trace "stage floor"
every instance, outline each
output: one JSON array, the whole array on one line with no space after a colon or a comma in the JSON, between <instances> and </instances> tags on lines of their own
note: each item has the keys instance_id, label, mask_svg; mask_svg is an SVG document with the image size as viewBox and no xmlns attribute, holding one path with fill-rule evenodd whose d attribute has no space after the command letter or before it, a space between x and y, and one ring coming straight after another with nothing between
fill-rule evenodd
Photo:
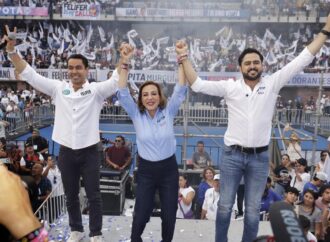
<instances>
[{"instance_id":1,"label":"stage floor","mask_svg":"<svg viewBox=\"0 0 330 242\"><path fill-rule=\"evenodd\" d=\"M192 242L210 242L214 241L215 235L215 221L199 220L187 220L177 219L173 242L183 242L187 241ZM109 242L122 242L129 239L132 221L132 217L122 216L103 216L103 230L102 230L104 241ZM65 215L60 218L56 224L51 226L50 235L50 240L57 241L66 241L69 235L70 231L68 224L68 216ZM144 242L156 242L161 241L161 221L159 217L152 217L146 227L142 238ZM243 228L243 220L232 220L229 230L229 242L239 242L241 239ZM270 224L269 222L260 222L258 235L268 235L272 234ZM88 234L89 232L88 225L88 216L83 214L83 222L85 230L85 237L83 242L89 242Z\"/></svg>"}]
</instances>

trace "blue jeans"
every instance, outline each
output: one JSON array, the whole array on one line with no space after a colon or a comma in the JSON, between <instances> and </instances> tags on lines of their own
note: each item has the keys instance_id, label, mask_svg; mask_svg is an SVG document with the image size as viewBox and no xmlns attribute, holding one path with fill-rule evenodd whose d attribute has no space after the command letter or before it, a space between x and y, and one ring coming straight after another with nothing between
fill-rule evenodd
<instances>
[{"instance_id":1,"label":"blue jeans","mask_svg":"<svg viewBox=\"0 0 330 242\"><path fill-rule=\"evenodd\" d=\"M244 229L242 240L242 242L252 242L257 237L259 222L259 218L261 198L264 191L269 170L268 151L260 152L262 153L247 154L227 146L224 146L220 163L220 198L218 204L218 208L216 222L216 242L227 242L228 238L227 235L236 193L242 176L244 176L245 186L244 202L245 206Z\"/></svg>"}]
</instances>

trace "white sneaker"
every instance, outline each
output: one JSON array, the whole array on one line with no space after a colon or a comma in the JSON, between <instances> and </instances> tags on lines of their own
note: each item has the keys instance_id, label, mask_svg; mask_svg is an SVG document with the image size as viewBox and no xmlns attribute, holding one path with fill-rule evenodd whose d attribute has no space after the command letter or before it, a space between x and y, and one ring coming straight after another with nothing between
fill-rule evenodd
<instances>
[{"instance_id":1,"label":"white sneaker","mask_svg":"<svg viewBox=\"0 0 330 242\"><path fill-rule=\"evenodd\" d=\"M103 242L103 239L101 235L97 236L90 237L90 242Z\"/></svg>"},{"instance_id":2,"label":"white sneaker","mask_svg":"<svg viewBox=\"0 0 330 242\"><path fill-rule=\"evenodd\" d=\"M81 241L84 237L84 232L74 231L72 231L69 238L68 238L67 242L77 242Z\"/></svg>"}]
</instances>

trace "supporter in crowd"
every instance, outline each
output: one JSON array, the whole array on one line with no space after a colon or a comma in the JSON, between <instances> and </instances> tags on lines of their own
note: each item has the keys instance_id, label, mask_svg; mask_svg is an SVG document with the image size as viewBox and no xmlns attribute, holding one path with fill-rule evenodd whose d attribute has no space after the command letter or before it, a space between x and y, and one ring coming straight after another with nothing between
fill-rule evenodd
<instances>
[{"instance_id":1,"label":"supporter in crowd","mask_svg":"<svg viewBox=\"0 0 330 242\"><path fill-rule=\"evenodd\" d=\"M204 142L202 141L198 141L197 144L197 151L195 152L194 153L192 157L192 161L195 169L203 169L211 165L211 159L209 155L204 149Z\"/></svg>"},{"instance_id":2,"label":"supporter in crowd","mask_svg":"<svg viewBox=\"0 0 330 242\"><path fill-rule=\"evenodd\" d=\"M315 168L316 173L317 172L319 171L324 172L325 162L325 161L328 156L328 151L324 150L320 152L320 160L317 164Z\"/></svg>"},{"instance_id":3,"label":"supporter in crowd","mask_svg":"<svg viewBox=\"0 0 330 242\"><path fill-rule=\"evenodd\" d=\"M274 172L273 180L275 183L274 190L279 196L283 197L286 189L289 185L290 187L290 182L292 178L291 174L290 176L291 164L289 155L285 154L282 155L281 164L275 168L273 174Z\"/></svg>"},{"instance_id":4,"label":"supporter in crowd","mask_svg":"<svg viewBox=\"0 0 330 242\"><path fill-rule=\"evenodd\" d=\"M176 143L173 124L175 116L181 104L185 99L185 94L187 90L181 65L179 66L178 75L178 82L168 103L162 92L161 87L158 83L151 81L146 81L140 87L138 101L136 104L129 92L127 84L129 62L133 48L128 48L120 53L126 56L126 62L122 65L122 69L120 75L118 96L121 104L132 120L136 131L136 140L139 157L139 161L137 175L137 186L131 237L131 242L138 242L142 241L141 236L148 221L153 208L155 193L157 189L160 195L162 227L162 241L167 242L172 241L174 232L178 202L178 179L179 179L177 162L175 157Z\"/></svg>"},{"instance_id":5,"label":"supporter in crowd","mask_svg":"<svg viewBox=\"0 0 330 242\"><path fill-rule=\"evenodd\" d=\"M40 132L39 129L35 128L34 128L32 132L32 136L27 138L26 143L28 143L32 144L35 152L39 153L46 159L48 155L48 141L44 137L40 136Z\"/></svg>"},{"instance_id":6,"label":"supporter in crowd","mask_svg":"<svg viewBox=\"0 0 330 242\"><path fill-rule=\"evenodd\" d=\"M297 206L297 214L302 215L308 218L311 224L310 229L310 230L318 239L322 237L322 214L321 210L317 207L316 208L315 202L318 197L317 193L316 193L312 190L306 190L304 194L303 195L303 200Z\"/></svg>"},{"instance_id":7,"label":"supporter in crowd","mask_svg":"<svg viewBox=\"0 0 330 242\"><path fill-rule=\"evenodd\" d=\"M291 187L295 187L302 195L303 189L304 187L307 182L310 181L310 175L307 171L307 163L306 159L302 158L299 158L295 163L295 172L291 180L290 185Z\"/></svg>"},{"instance_id":8,"label":"supporter in crowd","mask_svg":"<svg viewBox=\"0 0 330 242\"><path fill-rule=\"evenodd\" d=\"M43 164L44 159L42 155L34 151L34 148L32 143L25 143L25 153L22 157L20 161L20 174L23 175L31 175L32 168L36 163L41 164Z\"/></svg>"},{"instance_id":9,"label":"supporter in crowd","mask_svg":"<svg viewBox=\"0 0 330 242\"><path fill-rule=\"evenodd\" d=\"M10 101L6 108L6 117L10 125L10 129L14 131L10 134L18 134L16 128L16 120L19 110L18 106L16 105L14 101Z\"/></svg>"},{"instance_id":10,"label":"supporter in crowd","mask_svg":"<svg viewBox=\"0 0 330 242\"><path fill-rule=\"evenodd\" d=\"M42 165L37 163L33 165L31 173L32 177L33 177L38 189L38 194L37 199L33 205L32 203L33 210L36 211L40 206L47 198L51 192L52 190L52 185L49 179L48 178L43 176L43 167Z\"/></svg>"},{"instance_id":11,"label":"supporter in crowd","mask_svg":"<svg viewBox=\"0 0 330 242\"><path fill-rule=\"evenodd\" d=\"M216 215L218 206L220 186L219 179L220 181L220 174L215 174L214 177L212 187L206 190L205 195L204 201L202 207L201 215L201 219L213 220L214 222L216 219Z\"/></svg>"},{"instance_id":12,"label":"supporter in crowd","mask_svg":"<svg viewBox=\"0 0 330 242\"><path fill-rule=\"evenodd\" d=\"M193 91L216 96L224 97L228 106L229 117L228 122L228 128L225 134L222 161L220 162L221 186L219 203L216 224L216 242L228 241L227 237L233 203L240 180L244 175L245 187L245 208L243 241L253 241L258 234L260 202L269 169L268 154L268 148L271 132L273 112L279 91L290 79L301 71L313 61L330 34L330 16L328 16L326 23L321 31L316 37L295 59L273 74L268 76L262 76L263 70L263 56L259 51L253 48L246 48L239 57L238 65L244 79L223 81L203 81L197 74L188 58L188 47L184 41L177 41L176 46L176 51L179 61L183 66L185 76ZM252 130L260 132L249 132Z\"/></svg>"},{"instance_id":13,"label":"supporter in crowd","mask_svg":"<svg viewBox=\"0 0 330 242\"><path fill-rule=\"evenodd\" d=\"M9 160L12 165L13 170L11 170L15 173L20 174L20 161L23 155L23 151L19 149L17 145L13 143L10 143L6 144L6 151L8 155Z\"/></svg>"},{"instance_id":14,"label":"supporter in crowd","mask_svg":"<svg viewBox=\"0 0 330 242\"><path fill-rule=\"evenodd\" d=\"M100 140L99 135L99 116L104 100L113 94L117 88L118 72L114 72L112 78L104 82L90 83L87 81L88 71L88 60L81 54L72 55L68 58L67 63L69 82L65 82L44 77L39 74L17 54L15 50L16 38L16 26L14 32L10 32L9 27L5 25L7 33L5 39L7 42L6 49L7 53L20 76L32 86L50 96L55 102L55 116L53 136L53 140L60 144L59 160L58 164L61 171L63 184L67 201L67 205L71 232L68 242L80 240L84 237L83 227L78 196L80 187L80 178L82 176L89 204L90 212L90 223L89 223L91 242L98 242L103 240L102 235L102 202L99 187L100 166L98 156L97 144Z\"/></svg>"},{"instance_id":15,"label":"supporter in crowd","mask_svg":"<svg viewBox=\"0 0 330 242\"><path fill-rule=\"evenodd\" d=\"M330 241L330 226L329 228L330 222L329 224L330 219L329 215L330 197L330 186L329 184L325 184L320 188L319 195L320 195L318 199L317 199L315 203L318 208L322 211L322 236L321 236L319 241L325 241L323 242Z\"/></svg>"},{"instance_id":16,"label":"supporter in crowd","mask_svg":"<svg viewBox=\"0 0 330 242\"><path fill-rule=\"evenodd\" d=\"M303 157L302 154L302 149L301 149L299 136L294 132L290 135L290 139L289 141L285 141L285 143L287 147L287 154L289 155L291 162L295 162L299 159ZM283 131L283 136L285 132L286 131ZM290 128L292 129L291 126Z\"/></svg>"},{"instance_id":17,"label":"supporter in crowd","mask_svg":"<svg viewBox=\"0 0 330 242\"><path fill-rule=\"evenodd\" d=\"M268 214L271 204L277 201L281 201L282 199L271 187L272 181L270 177L269 178L268 176L267 181L263 195L262 195L260 212L264 212L265 213L265 217L261 216L261 220L268 220Z\"/></svg>"},{"instance_id":18,"label":"supporter in crowd","mask_svg":"<svg viewBox=\"0 0 330 242\"><path fill-rule=\"evenodd\" d=\"M203 180L201 182L198 186L197 198L196 203L196 207L195 216L197 219L201 218L202 207L204 202L205 196L205 194L208 189L213 187L213 182L215 174L215 172L213 168L211 167L207 167L205 168L204 169L202 175Z\"/></svg>"},{"instance_id":19,"label":"supporter in crowd","mask_svg":"<svg viewBox=\"0 0 330 242\"><path fill-rule=\"evenodd\" d=\"M177 218L186 219L192 219L193 217L192 205L194 197L195 197L195 190L190 186L189 185L187 180L187 176L183 174L179 175L179 182L178 201L178 207L176 215Z\"/></svg>"},{"instance_id":20,"label":"supporter in crowd","mask_svg":"<svg viewBox=\"0 0 330 242\"><path fill-rule=\"evenodd\" d=\"M317 239L314 234L312 234L310 230L311 224L310 220L305 216L303 215L299 215L298 217L300 224L303 229L305 235L308 241L309 242L321 242L318 240Z\"/></svg>"},{"instance_id":21,"label":"supporter in crowd","mask_svg":"<svg viewBox=\"0 0 330 242\"><path fill-rule=\"evenodd\" d=\"M115 138L115 144L107 149L106 152L106 162L108 166L115 170L123 170L128 169L130 168L131 160L131 153L127 146L125 144L125 139L123 136L119 135Z\"/></svg>"},{"instance_id":22,"label":"supporter in crowd","mask_svg":"<svg viewBox=\"0 0 330 242\"><path fill-rule=\"evenodd\" d=\"M47 158L47 165L44 169L42 175L43 177L47 177L51 183L52 190L51 199L50 197L51 202L49 203L51 207L49 209L49 215L50 221L47 222L51 223L54 222L59 216L61 212L60 207L61 197L63 202L63 200L64 192L62 184L61 186L62 181L61 174L56 162L53 157L49 155Z\"/></svg>"},{"instance_id":23,"label":"supporter in crowd","mask_svg":"<svg viewBox=\"0 0 330 242\"><path fill-rule=\"evenodd\" d=\"M326 183L328 178L326 174L323 172L316 172L313 176L312 180L307 182L304 186L303 189L302 193L305 193L305 191L310 190L315 191L313 192L318 193L321 186L322 186Z\"/></svg>"},{"instance_id":24,"label":"supporter in crowd","mask_svg":"<svg viewBox=\"0 0 330 242\"><path fill-rule=\"evenodd\" d=\"M283 201L287 203L293 205L291 206L295 206L296 201L297 202L299 195L299 191L294 187L287 187L287 188L285 192Z\"/></svg>"}]
</instances>

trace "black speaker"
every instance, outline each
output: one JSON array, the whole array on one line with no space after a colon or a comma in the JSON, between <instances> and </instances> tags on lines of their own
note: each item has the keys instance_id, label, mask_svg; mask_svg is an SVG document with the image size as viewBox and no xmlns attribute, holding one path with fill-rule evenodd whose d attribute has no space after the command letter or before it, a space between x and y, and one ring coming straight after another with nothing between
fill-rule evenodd
<instances>
[{"instance_id":1,"label":"black speaker","mask_svg":"<svg viewBox=\"0 0 330 242\"><path fill-rule=\"evenodd\" d=\"M103 215L121 215L124 209L126 184L129 175L127 171L115 171L107 169L101 169L100 174L100 189L103 205Z\"/></svg>"},{"instance_id":2,"label":"black speaker","mask_svg":"<svg viewBox=\"0 0 330 242\"><path fill-rule=\"evenodd\" d=\"M124 191L114 190L101 190L101 194L103 206L103 214L106 215L121 215L123 211L125 200L125 188Z\"/></svg>"}]
</instances>

